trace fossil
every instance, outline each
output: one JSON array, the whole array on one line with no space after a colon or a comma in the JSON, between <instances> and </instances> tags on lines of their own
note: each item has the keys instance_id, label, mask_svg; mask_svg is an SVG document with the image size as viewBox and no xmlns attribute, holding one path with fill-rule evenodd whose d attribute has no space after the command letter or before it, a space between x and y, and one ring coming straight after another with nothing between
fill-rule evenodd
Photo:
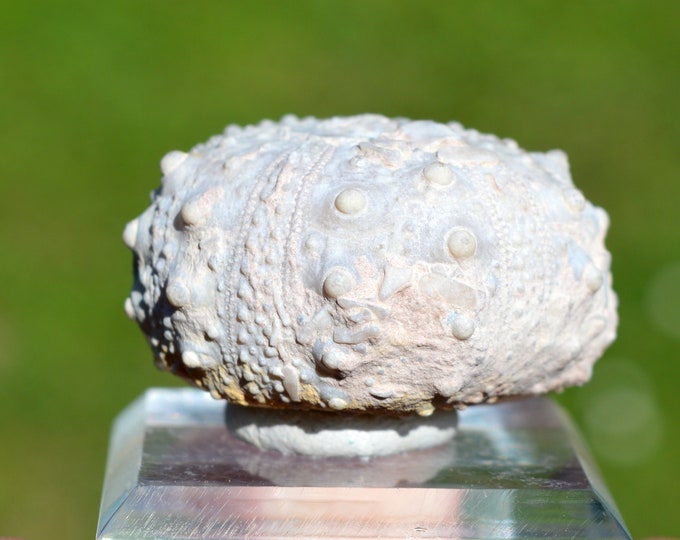
<instances>
[{"instance_id":1,"label":"fossil","mask_svg":"<svg viewBox=\"0 0 680 540\"><path fill-rule=\"evenodd\" d=\"M436 408L458 408L511 396L539 394L588 381L595 361L615 338L617 298L611 288L610 257L603 244L609 220L605 211L590 204L573 184L564 152L528 153L512 141L450 124L365 115L324 119L287 117L246 127L232 126L186 153L173 151L161 160L162 186L152 193L152 205L125 228L124 239L135 255L135 283L126 304L126 313L139 323L153 350L157 364L218 397L240 404L279 408L430 414Z\"/></svg>"}]
</instances>

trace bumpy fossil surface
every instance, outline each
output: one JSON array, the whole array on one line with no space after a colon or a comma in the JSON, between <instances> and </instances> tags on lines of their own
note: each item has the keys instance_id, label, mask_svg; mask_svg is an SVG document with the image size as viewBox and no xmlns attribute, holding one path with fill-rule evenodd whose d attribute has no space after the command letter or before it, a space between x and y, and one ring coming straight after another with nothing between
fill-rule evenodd
<instances>
[{"instance_id":1,"label":"bumpy fossil surface","mask_svg":"<svg viewBox=\"0 0 680 540\"><path fill-rule=\"evenodd\" d=\"M615 337L617 314L604 238L609 221L606 212L590 204L573 184L563 152L527 153L514 142L451 124L364 115L323 120L291 117L247 127L233 126L187 153L175 151L161 159L162 186L152 194L152 205L125 228L124 239L135 255L135 283L125 309L146 333L158 364L217 396L245 405L307 409L430 414L433 410L493 401L506 396L538 394L587 381L594 362Z\"/></svg>"}]
</instances>

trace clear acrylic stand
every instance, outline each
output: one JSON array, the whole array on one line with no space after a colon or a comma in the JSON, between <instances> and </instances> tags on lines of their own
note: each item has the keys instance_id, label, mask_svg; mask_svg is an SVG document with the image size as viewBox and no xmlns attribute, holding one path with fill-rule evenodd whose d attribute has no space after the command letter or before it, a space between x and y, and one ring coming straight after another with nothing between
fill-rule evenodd
<instances>
[{"instance_id":1,"label":"clear acrylic stand","mask_svg":"<svg viewBox=\"0 0 680 540\"><path fill-rule=\"evenodd\" d=\"M538 398L472 407L459 413L459 430L451 443L434 448L370 460L289 456L259 450L234 437L225 426L225 402L213 401L208 394L192 389L151 389L121 413L113 426L97 534L97 539L221 539L458 538L574 538L630 539L619 514L564 412L550 399Z\"/></svg>"}]
</instances>

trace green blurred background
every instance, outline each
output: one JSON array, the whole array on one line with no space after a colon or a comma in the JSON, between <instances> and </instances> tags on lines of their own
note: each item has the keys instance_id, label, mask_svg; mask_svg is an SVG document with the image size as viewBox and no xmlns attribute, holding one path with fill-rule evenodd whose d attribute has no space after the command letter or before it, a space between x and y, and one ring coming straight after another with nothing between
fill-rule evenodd
<instances>
[{"instance_id":1,"label":"green blurred background","mask_svg":"<svg viewBox=\"0 0 680 540\"><path fill-rule=\"evenodd\" d=\"M680 391L677 386L680 373L680 99L679 2L430 1L426 0L187 2L134 0L113 2L0 1L0 335L0 534L27 538L94 538L110 423L116 414L149 386L180 385L171 376L157 372L142 334L124 315L122 305L131 284L131 256L120 240L123 225L148 205L148 193L159 184L158 160L170 149L188 149L231 123L251 123L288 114L326 116L368 112L449 121L512 138L529 150L563 149L569 153L574 180L592 202L607 208L613 221L608 239L620 308L619 338L598 365L592 383L558 396L579 424L634 537L680 534Z\"/></svg>"}]
</instances>

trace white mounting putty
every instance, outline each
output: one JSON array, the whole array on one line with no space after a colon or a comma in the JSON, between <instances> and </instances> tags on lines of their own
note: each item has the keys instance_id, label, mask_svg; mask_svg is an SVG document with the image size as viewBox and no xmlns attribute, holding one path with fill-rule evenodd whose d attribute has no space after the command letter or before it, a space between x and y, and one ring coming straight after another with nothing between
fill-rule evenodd
<instances>
[{"instance_id":1,"label":"white mounting putty","mask_svg":"<svg viewBox=\"0 0 680 540\"><path fill-rule=\"evenodd\" d=\"M322 457L376 457L417 450L443 444L451 440L456 432L457 420L456 411L435 411L432 415L425 417L413 414L402 417L364 414L356 415L337 414L315 411L293 411L231 405L227 407L227 426L238 437L262 449L275 450L281 453Z\"/></svg>"}]
</instances>

